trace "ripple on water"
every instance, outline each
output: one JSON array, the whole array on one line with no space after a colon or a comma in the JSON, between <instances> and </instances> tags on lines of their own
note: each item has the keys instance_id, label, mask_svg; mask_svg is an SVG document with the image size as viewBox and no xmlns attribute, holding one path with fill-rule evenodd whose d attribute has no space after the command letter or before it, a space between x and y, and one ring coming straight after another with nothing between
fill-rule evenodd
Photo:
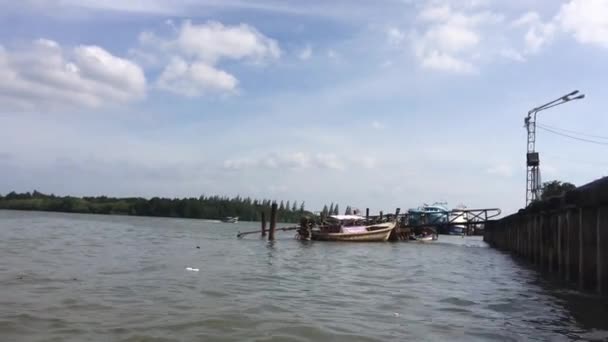
<instances>
[{"instance_id":1,"label":"ripple on water","mask_svg":"<svg viewBox=\"0 0 608 342\"><path fill-rule=\"evenodd\" d=\"M332 244L300 242L285 238L270 244L257 238L235 240L236 231L257 230L258 224L225 225L192 220L5 212L0 211L0 335L3 341L291 341L485 341L598 339L606 338L606 323L599 319L581 321L597 300L581 300L576 293L556 292L533 271L505 254L489 248L479 239L442 237L438 244ZM199 273L184 272L186 266L201 268ZM593 312L596 317L607 317L601 307Z\"/></svg>"},{"instance_id":2,"label":"ripple on water","mask_svg":"<svg viewBox=\"0 0 608 342\"><path fill-rule=\"evenodd\" d=\"M458 306L472 306L477 304L476 302L460 298L454 297L450 297L439 300L439 302L444 303L446 303Z\"/></svg>"}]
</instances>

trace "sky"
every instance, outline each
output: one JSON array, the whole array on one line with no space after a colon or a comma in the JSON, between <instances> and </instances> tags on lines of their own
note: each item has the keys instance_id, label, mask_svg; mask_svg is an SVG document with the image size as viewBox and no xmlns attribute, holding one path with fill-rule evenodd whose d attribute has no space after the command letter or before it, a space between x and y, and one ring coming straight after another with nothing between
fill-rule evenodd
<instances>
[{"instance_id":1,"label":"sky","mask_svg":"<svg viewBox=\"0 0 608 342\"><path fill-rule=\"evenodd\" d=\"M587 139L606 142L608 96L608 0L307 0L106 0L0 0L0 193L32 191L79 196L83 195L193 197L207 194L304 201L308 209L319 210L325 203L387 211L440 201L476 208L500 208L507 214L525 205L525 174L526 132L523 125L527 111L576 89L586 94L586 98L539 113L538 124L586 134ZM608 146L580 141L539 130L537 140L543 180L563 180L581 185L608 174Z\"/></svg>"}]
</instances>

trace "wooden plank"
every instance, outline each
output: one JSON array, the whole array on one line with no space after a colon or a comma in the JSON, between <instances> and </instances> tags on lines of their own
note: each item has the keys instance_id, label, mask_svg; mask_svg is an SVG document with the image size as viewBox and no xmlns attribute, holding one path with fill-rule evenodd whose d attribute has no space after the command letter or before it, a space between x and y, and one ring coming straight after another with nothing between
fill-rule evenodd
<instances>
[{"instance_id":1,"label":"wooden plank","mask_svg":"<svg viewBox=\"0 0 608 342\"><path fill-rule=\"evenodd\" d=\"M584 267L584 237L583 230L584 232L583 219L583 208L578 208L578 235L579 249L578 253L579 257L578 264L578 285L580 290L584 289L584 277L586 273Z\"/></svg>"},{"instance_id":2,"label":"wooden plank","mask_svg":"<svg viewBox=\"0 0 608 342\"><path fill-rule=\"evenodd\" d=\"M570 253L571 239L571 233L570 235L571 227L570 213L569 209L566 213L565 232L565 261L564 259L565 267L565 279L569 282L571 279L571 257Z\"/></svg>"},{"instance_id":3,"label":"wooden plank","mask_svg":"<svg viewBox=\"0 0 608 342\"><path fill-rule=\"evenodd\" d=\"M563 252L562 250L563 246L562 239L562 217L561 213L558 213L557 216L557 271L560 276L564 270L563 264L563 260L562 256Z\"/></svg>"},{"instance_id":4,"label":"wooden plank","mask_svg":"<svg viewBox=\"0 0 608 342\"><path fill-rule=\"evenodd\" d=\"M606 259L608 258L608 254L605 249L608 248L608 206L601 207L602 214L601 216L602 220L600 224L600 239L601 243L600 250L600 260L601 274L602 294L608 295L608 263Z\"/></svg>"},{"instance_id":5,"label":"wooden plank","mask_svg":"<svg viewBox=\"0 0 608 342\"><path fill-rule=\"evenodd\" d=\"M545 259L546 255L546 237L544 233L543 220L543 216L542 214L536 219L539 221L538 224L539 256L539 264L541 268L542 269L546 267L546 263Z\"/></svg>"},{"instance_id":6,"label":"wooden plank","mask_svg":"<svg viewBox=\"0 0 608 342\"><path fill-rule=\"evenodd\" d=\"M602 237L601 230L602 208L598 206L597 210L596 221L596 282L597 280L596 288L597 292L601 295L603 294L603 277L604 277L603 273L604 269L603 264L604 261L602 257Z\"/></svg>"}]
</instances>

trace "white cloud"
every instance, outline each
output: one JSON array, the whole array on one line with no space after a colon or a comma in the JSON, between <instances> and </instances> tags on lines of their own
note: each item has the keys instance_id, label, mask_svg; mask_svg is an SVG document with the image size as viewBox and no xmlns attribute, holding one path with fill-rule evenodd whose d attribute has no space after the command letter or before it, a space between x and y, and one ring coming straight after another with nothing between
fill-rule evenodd
<instances>
[{"instance_id":1,"label":"white cloud","mask_svg":"<svg viewBox=\"0 0 608 342\"><path fill-rule=\"evenodd\" d=\"M608 1L604 0L573 0L563 5L555 19L555 20L565 32L572 33L578 42L588 44L593 44L608 48Z\"/></svg>"},{"instance_id":2,"label":"white cloud","mask_svg":"<svg viewBox=\"0 0 608 342\"><path fill-rule=\"evenodd\" d=\"M579 43L596 45L608 48L608 1L604 0L571 0L562 5L558 13L551 20L543 21L538 13L533 11L526 12L517 19L513 21L511 26L516 29L524 28L525 30L523 37L524 43L524 47L520 54L523 60L526 55L538 53L544 47L551 43L558 33L563 33L572 34Z\"/></svg>"},{"instance_id":3,"label":"white cloud","mask_svg":"<svg viewBox=\"0 0 608 342\"><path fill-rule=\"evenodd\" d=\"M107 104L124 103L144 98L146 90L146 80L142 69L136 64L126 59L120 58L97 46L79 46L66 50L53 40L41 39L10 51L0 46L0 104L6 108L16 110L48 110L79 107L97 107Z\"/></svg>"},{"instance_id":4,"label":"white cloud","mask_svg":"<svg viewBox=\"0 0 608 342\"><path fill-rule=\"evenodd\" d=\"M388 41L391 45L398 46L405 40L406 36L402 31L395 27L393 27L388 29L386 33Z\"/></svg>"},{"instance_id":5,"label":"white cloud","mask_svg":"<svg viewBox=\"0 0 608 342\"><path fill-rule=\"evenodd\" d=\"M426 26L421 33L413 32L413 46L414 52L420 63L425 68L458 73L471 73L476 69L472 63L480 55L483 30L484 25L496 24L502 21L502 16L488 11L480 11L470 12L455 10L447 5L439 6L435 5L423 9L418 15L418 21Z\"/></svg>"},{"instance_id":6,"label":"white cloud","mask_svg":"<svg viewBox=\"0 0 608 342\"><path fill-rule=\"evenodd\" d=\"M189 64L180 58L175 57L166 67L160 76L157 82L158 87L165 90L190 97L200 96L203 92L222 91L234 91L238 84L238 80L232 75L201 62L197 62Z\"/></svg>"},{"instance_id":7,"label":"white cloud","mask_svg":"<svg viewBox=\"0 0 608 342\"><path fill-rule=\"evenodd\" d=\"M174 29L169 37L161 37L152 32L142 32L139 37L140 48L131 50L132 55L137 56L153 65L167 63L156 83L162 89L178 94L191 97L202 95L211 91L226 91L233 92L238 84L237 77L219 68L218 64L224 60L246 61L256 64L261 64L280 58L281 51L277 42L265 36L249 25L243 24L232 26L226 26L218 22L212 21L201 24L194 24L186 19L178 29Z\"/></svg>"},{"instance_id":8,"label":"white cloud","mask_svg":"<svg viewBox=\"0 0 608 342\"><path fill-rule=\"evenodd\" d=\"M463 60L457 58L449 54L436 51L432 51L425 55L423 60L421 61L421 65L427 68L436 70L453 72L458 73L470 73L476 70L475 69L474 66L470 63Z\"/></svg>"},{"instance_id":9,"label":"white cloud","mask_svg":"<svg viewBox=\"0 0 608 342\"><path fill-rule=\"evenodd\" d=\"M225 160L223 164L225 169L236 170L255 168L260 168L279 169L283 168L294 169L326 169L341 170L345 168L345 161L339 159L336 155L332 154L319 153L315 154L300 152L292 152L288 153L272 153L261 157L251 158L231 159Z\"/></svg>"},{"instance_id":10,"label":"white cloud","mask_svg":"<svg viewBox=\"0 0 608 342\"><path fill-rule=\"evenodd\" d=\"M312 47L309 45L308 45L298 53L298 58L302 60L307 60L311 58L312 56Z\"/></svg>"},{"instance_id":11,"label":"white cloud","mask_svg":"<svg viewBox=\"0 0 608 342\"><path fill-rule=\"evenodd\" d=\"M329 49L327 52L327 54L328 58L332 59L336 59L339 58L339 54L334 50L333 49Z\"/></svg>"},{"instance_id":12,"label":"white cloud","mask_svg":"<svg viewBox=\"0 0 608 342\"><path fill-rule=\"evenodd\" d=\"M504 25L504 16L494 10L485 10L490 2L485 1L464 3L455 1L437 0L420 10L415 21L417 27L412 30L411 38L413 50L423 68L460 73L475 72L482 63L490 61L497 56L520 62L525 61L528 56L540 53L543 49L553 42L560 33L572 34L577 41L584 44L592 44L608 48L608 0L567 0L560 8L557 14L544 20L539 13L533 10L522 13L512 19L508 25Z\"/></svg>"},{"instance_id":13,"label":"white cloud","mask_svg":"<svg viewBox=\"0 0 608 342\"><path fill-rule=\"evenodd\" d=\"M373 121L371 125L372 127L373 128L378 130L386 128L385 127L385 125L378 121Z\"/></svg>"},{"instance_id":14,"label":"white cloud","mask_svg":"<svg viewBox=\"0 0 608 342\"><path fill-rule=\"evenodd\" d=\"M278 44L275 40L269 38L258 32L255 28L245 24L241 24L237 26L225 26L218 22L210 21L204 24L196 25L187 20L182 23L182 24L176 40L172 43L176 45L177 49L189 57L200 59L208 63L213 64L222 58L233 59L237 60L242 59L247 59L260 62L267 59L276 59L280 57L281 53Z\"/></svg>"},{"instance_id":15,"label":"white cloud","mask_svg":"<svg viewBox=\"0 0 608 342\"><path fill-rule=\"evenodd\" d=\"M485 171L489 174L503 177L508 178L513 176L513 168L511 165L502 163L490 167Z\"/></svg>"},{"instance_id":16,"label":"white cloud","mask_svg":"<svg viewBox=\"0 0 608 342\"><path fill-rule=\"evenodd\" d=\"M537 53L555 37L556 29L554 22L543 22L540 17L539 14L533 11L529 11L520 16L520 17L512 22L511 26L516 29L523 28L527 31L524 34L524 46L523 50L520 54L521 60L526 58L523 56Z\"/></svg>"},{"instance_id":17,"label":"white cloud","mask_svg":"<svg viewBox=\"0 0 608 342\"><path fill-rule=\"evenodd\" d=\"M502 50L501 49L500 55L511 60L519 62L523 62L526 60L525 59L524 55L520 52L519 52L514 49L510 48L506 48Z\"/></svg>"}]
</instances>

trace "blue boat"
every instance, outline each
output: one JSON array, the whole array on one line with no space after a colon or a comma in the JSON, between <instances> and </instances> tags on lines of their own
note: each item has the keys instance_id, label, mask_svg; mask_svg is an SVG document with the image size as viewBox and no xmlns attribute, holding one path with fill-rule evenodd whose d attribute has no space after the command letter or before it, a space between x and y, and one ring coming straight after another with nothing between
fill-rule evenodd
<instances>
[{"instance_id":1,"label":"blue boat","mask_svg":"<svg viewBox=\"0 0 608 342\"><path fill-rule=\"evenodd\" d=\"M445 202L437 202L431 205L425 204L417 208L408 210L409 221L409 225L416 226L432 225L436 227L440 234L453 235L462 235L466 233L467 214L462 211L467 207L462 206L458 209L450 210Z\"/></svg>"},{"instance_id":2,"label":"blue boat","mask_svg":"<svg viewBox=\"0 0 608 342\"><path fill-rule=\"evenodd\" d=\"M447 203L437 202L431 205L424 204L423 206L413 209L408 210L409 221L409 225L419 226L424 225L439 225L448 223L448 220L450 211L447 207Z\"/></svg>"}]
</instances>

